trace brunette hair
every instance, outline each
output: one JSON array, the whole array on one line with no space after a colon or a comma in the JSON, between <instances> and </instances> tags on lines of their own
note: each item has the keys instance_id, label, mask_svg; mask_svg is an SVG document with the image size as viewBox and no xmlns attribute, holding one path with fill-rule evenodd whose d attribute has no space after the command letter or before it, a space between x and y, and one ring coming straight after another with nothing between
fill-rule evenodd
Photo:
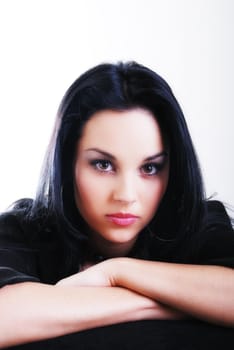
<instances>
[{"instance_id":1,"label":"brunette hair","mask_svg":"<svg viewBox=\"0 0 234 350\"><path fill-rule=\"evenodd\" d=\"M46 217L53 217L59 230L63 233L65 242L69 244L75 240L81 240L85 238L85 234L82 230L82 219L75 204L73 184L73 166L76 146L84 125L95 112L102 110L126 110L137 107L141 107L152 112L157 120L168 143L170 152L170 170L168 188L157 212L150 225L150 230L163 238L176 237L192 232L198 228L200 222L204 197L202 179L199 166L192 141L181 109L171 89L165 80L149 68L134 62L122 63L114 64L101 64L89 70L82 75L70 86L62 100L58 112L51 140L46 155L44 166L37 194L32 206L31 215L38 215L43 212Z\"/></svg>"}]
</instances>

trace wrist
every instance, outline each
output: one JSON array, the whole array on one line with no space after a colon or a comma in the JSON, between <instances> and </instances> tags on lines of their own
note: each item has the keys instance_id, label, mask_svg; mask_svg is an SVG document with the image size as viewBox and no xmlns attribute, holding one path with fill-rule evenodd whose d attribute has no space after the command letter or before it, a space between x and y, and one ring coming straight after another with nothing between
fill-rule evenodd
<instances>
[{"instance_id":1,"label":"wrist","mask_svg":"<svg viewBox=\"0 0 234 350\"><path fill-rule=\"evenodd\" d=\"M127 257L119 257L117 258L112 258L106 261L107 263L108 261L108 273L110 277L111 283L112 286L119 287L124 287L123 283L123 279L124 275L128 270L132 259Z\"/></svg>"}]
</instances>

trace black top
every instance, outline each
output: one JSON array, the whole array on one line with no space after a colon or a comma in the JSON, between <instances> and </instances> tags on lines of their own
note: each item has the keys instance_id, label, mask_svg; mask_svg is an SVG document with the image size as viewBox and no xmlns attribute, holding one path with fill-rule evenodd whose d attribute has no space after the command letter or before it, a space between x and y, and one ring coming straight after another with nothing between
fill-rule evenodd
<instances>
[{"instance_id":1,"label":"black top","mask_svg":"<svg viewBox=\"0 0 234 350\"><path fill-rule=\"evenodd\" d=\"M79 256L72 266L64 263L65 253L63 240L53 227L49 225L42 230L25 220L20 211L12 211L0 215L0 286L27 281L32 281L53 284L62 278L79 271ZM54 349L76 349L79 342L79 349L107 349L114 346L113 339L119 340L116 349L133 349L126 344L134 344L134 348L159 349L203 349L204 341L198 337L208 335L213 349L221 348L221 342L228 338L234 347L234 333L232 329L209 325L198 321L145 321L121 324L108 327L104 327L33 344L33 349L45 348ZM208 201L205 209L203 223L199 231L193 234L179 239L166 240L154 236L150 241L149 260L184 263L218 265L234 267L234 232L229 218L222 204L217 201ZM195 348L189 341L190 337L188 337L186 346L175 347L175 341L169 336L178 337L178 344L187 338L182 329L193 337L194 335ZM213 329L216 333L216 340L213 345L213 336ZM219 344L218 339L220 335L220 347L214 347ZM141 331L135 339L135 332ZM92 334L94 343L89 340ZM26 350L31 345L24 345Z\"/></svg>"},{"instance_id":2,"label":"black top","mask_svg":"<svg viewBox=\"0 0 234 350\"><path fill-rule=\"evenodd\" d=\"M39 229L40 226L27 222L23 216L21 211L13 211L0 215L0 286L26 281L32 281L53 284L59 280L76 272L79 270L79 256L77 256L72 265L67 264L66 252L62 238L52 225ZM154 237L150 239L149 256L149 260L183 263L220 265L234 267L234 232L229 218L222 204L217 201L209 201L204 214L203 224L199 231L192 235L188 235L179 239L173 239L165 240L158 237Z\"/></svg>"}]
</instances>

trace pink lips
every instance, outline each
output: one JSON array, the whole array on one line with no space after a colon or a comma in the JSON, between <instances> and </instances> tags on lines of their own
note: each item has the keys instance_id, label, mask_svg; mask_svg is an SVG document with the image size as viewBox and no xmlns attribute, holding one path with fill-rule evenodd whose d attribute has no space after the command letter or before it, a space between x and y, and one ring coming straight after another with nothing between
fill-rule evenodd
<instances>
[{"instance_id":1,"label":"pink lips","mask_svg":"<svg viewBox=\"0 0 234 350\"><path fill-rule=\"evenodd\" d=\"M121 213L117 213L113 214L109 214L105 216L109 219L108 220L117 225L122 226L128 226L134 224L139 218L140 217L131 214L125 213L127 214Z\"/></svg>"}]
</instances>

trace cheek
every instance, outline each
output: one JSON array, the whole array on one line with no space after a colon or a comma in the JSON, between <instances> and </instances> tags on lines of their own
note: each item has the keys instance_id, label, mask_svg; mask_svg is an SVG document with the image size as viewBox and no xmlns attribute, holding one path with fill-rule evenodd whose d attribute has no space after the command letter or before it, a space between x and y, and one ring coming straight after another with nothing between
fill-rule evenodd
<instances>
[{"instance_id":1,"label":"cheek","mask_svg":"<svg viewBox=\"0 0 234 350\"><path fill-rule=\"evenodd\" d=\"M149 203L147 204L151 207L157 206L157 205L161 200L163 196L164 192L163 188L161 186L157 186L157 185L155 186L151 186L146 193L146 190L145 193L145 201Z\"/></svg>"},{"instance_id":2,"label":"cheek","mask_svg":"<svg viewBox=\"0 0 234 350\"><path fill-rule=\"evenodd\" d=\"M147 189L143 192L145 208L147 208L149 213L149 215L155 214L155 212L160 204L163 197L166 191L168 180L167 182L167 178L163 178L165 179L158 179L149 184Z\"/></svg>"},{"instance_id":3,"label":"cheek","mask_svg":"<svg viewBox=\"0 0 234 350\"><path fill-rule=\"evenodd\" d=\"M89 181L86 177L79 174L79 176L76 176L75 186L76 200L79 207L82 203L86 203L87 200L89 200L90 194L90 185Z\"/></svg>"},{"instance_id":4,"label":"cheek","mask_svg":"<svg viewBox=\"0 0 234 350\"><path fill-rule=\"evenodd\" d=\"M100 184L95 177L90 176L90 174L88 174L84 172L85 173L81 173L76 177L75 186L75 191L76 203L79 209L80 208L90 208L94 206L97 207L97 205L98 201L102 198L104 194L102 186L100 186Z\"/></svg>"}]
</instances>

